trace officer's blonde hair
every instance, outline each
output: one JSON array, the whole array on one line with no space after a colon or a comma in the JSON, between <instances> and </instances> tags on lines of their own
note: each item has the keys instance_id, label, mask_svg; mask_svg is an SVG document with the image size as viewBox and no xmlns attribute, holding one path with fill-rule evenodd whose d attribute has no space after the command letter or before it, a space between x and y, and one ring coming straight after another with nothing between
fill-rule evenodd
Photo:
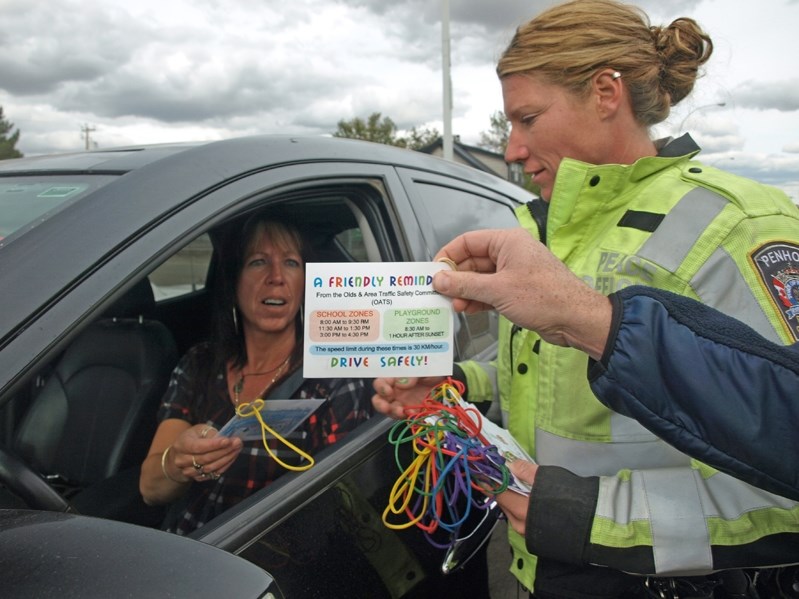
<instances>
[{"instance_id":1,"label":"officer's blonde hair","mask_svg":"<svg viewBox=\"0 0 799 599\"><path fill-rule=\"evenodd\" d=\"M577 95L584 96L588 93L592 75L600 69L609 68L620 73L630 94L632 107L637 120L646 127L656 124L668 118L670 109L692 92L700 68L711 57L713 46L710 38L691 18L678 18L667 27L651 26L647 15L636 7L609 0L574 0L548 9L518 28L512 40L498 62L497 71L500 78L519 73L530 73L542 77L549 83L560 85Z\"/></svg>"}]
</instances>

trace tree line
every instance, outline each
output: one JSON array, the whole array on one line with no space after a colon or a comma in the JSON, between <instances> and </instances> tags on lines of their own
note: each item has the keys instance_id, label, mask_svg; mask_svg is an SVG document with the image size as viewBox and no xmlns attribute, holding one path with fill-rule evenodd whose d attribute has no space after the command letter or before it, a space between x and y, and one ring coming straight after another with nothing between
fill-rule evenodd
<instances>
[{"instance_id":1,"label":"tree line","mask_svg":"<svg viewBox=\"0 0 799 599\"><path fill-rule=\"evenodd\" d=\"M396 146L414 150L421 150L439 139L441 135L436 128L413 128L406 134L401 134L396 125L390 117L383 117L381 113L375 112L365 119L358 117L347 120L340 120L333 135L337 137L358 139ZM503 111L496 111L490 117L490 128L480 133L478 147L500 154L504 154L510 136L510 124ZM539 194L540 188L533 183L529 175L525 173L523 177L522 187L535 194Z\"/></svg>"},{"instance_id":2,"label":"tree line","mask_svg":"<svg viewBox=\"0 0 799 599\"><path fill-rule=\"evenodd\" d=\"M339 121L334 136L339 137L364 140L416 150L419 150L431 144L441 137L441 133L435 128L419 128L413 127L406 135L402 135L391 118L376 111L365 119L358 117L352 119ZM481 133L479 146L498 153L504 153L508 141L510 126L503 112L497 111L490 118L490 129Z\"/></svg>"},{"instance_id":3,"label":"tree line","mask_svg":"<svg viewBox=\"0 0 799 599\"><path fill-rule=\"evenodd\" d=\"M2 106L0 106L0 160L5 159L22 157L24 155L16 148L20 135L18 128L15 132L11 133L14 127L14 124L5 119Z\"/></svg>"},{"instance_id":4,"label":"tree line","mask_svg":"<svg viewBox=\"0 0 799 599\"><path fill-rule=\"evenodd\" d=\"M420 150L433 143L442 136L435 127L414 127L406 133L400 132L391 118L376 111L366 118L357 117L347 120L340 120L332 136L364 140L415 150ZM480 133L479 147L501 154L505 152L510 132L510 125L503 112L497 111L490 116L490 128ZM3 108L0 105L0 160L24 156L16 147L20 137L20 129L14 130L14 125L4 117ZM537 194L537 188L531 181L528 175L524 175L523 187Z\"/></svg>"},{"instance_id":5,"label":"tree line","mask_svg":"<svg viewBox=\"0 0 799 599\"><path fill-rule=\"evenodd\" d=\"M431 144L442 136L436 128L424 127L420 128L414 127L403 135L390 117L375 112L365 119L358 117L347 120L340 120L333 135L337 137L359 139L416 150L419 150ZM510 128L504 113L497 111L490 118L490 128L480 134L479 146L498 153L504 153L508 140ZM14 130L14 125L5 118L2 105L0 108L0 159L18 158L24 156L16 147L20 137L20 129Z\"/></svg>"}]
</instances>

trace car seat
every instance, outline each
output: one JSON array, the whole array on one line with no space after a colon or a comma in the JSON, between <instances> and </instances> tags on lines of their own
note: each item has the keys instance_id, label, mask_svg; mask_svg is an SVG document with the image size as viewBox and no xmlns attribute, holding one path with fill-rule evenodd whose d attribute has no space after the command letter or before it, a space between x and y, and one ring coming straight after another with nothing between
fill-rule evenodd
<instances>
[{"instance_id":1,"label":"car seat","mask_svg":"<svg viewBox=\"0 0 799 599\"><path fill-rule=\"evenodd\" d=\"M177 361L177 350L171 333L163 324L149 318L156 306L149 279L144 278L131 289L102 317L84 330L66 349L32 402L21 422L14 440L13 451L30 466L49 478L59 478L66 486L62 491L66 494L110 477L122 469L140 465L146 453L156 426L156 413L171 372Z\"/></svg>"}]
</instances>

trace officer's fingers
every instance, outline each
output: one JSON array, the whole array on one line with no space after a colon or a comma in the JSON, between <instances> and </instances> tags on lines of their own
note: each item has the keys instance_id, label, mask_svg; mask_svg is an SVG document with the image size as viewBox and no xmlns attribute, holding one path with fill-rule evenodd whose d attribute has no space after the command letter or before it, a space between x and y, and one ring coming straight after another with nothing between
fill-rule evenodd
<instances>
[{"instance_id":1,"label":"officer's fingers","mask_svg":"<svg viewBox=\"0 0 799 599\"><path fill-rule=\"evenodd\" d=\"M494 306L474 300L453 300L453 308L457 311L464 312L467 314L473 314L485 311L495 310ZM463 309L459 309L460 305L456 306L456 302L463 302Z\"/></svg>"},{"instance_id":2,"label":"officer's fingers","mask_svg":"<svg viewBox=\"0 0 799 599\"><path fill-rule=\"evenodd\" d=\"M448 297L474 301L493 307L497 288L496 283L491 275L469 272L438 271L435 275L433 281L433 286L436 291Z\"/></svg>"},{"instance_id":3,"label":"officer's fingers","mask_svg":"<svg viewBox=\"0 0 799 599\"><path fill-rule=\"evenodd\" d=\"M523 536L525 531L527 511L529 508L529 501L528 497L510 490L508 490L496 496L497 503L505 515L512 529Z\"/></svg>"},{"instance_id":4,"label":"officer's fingers","mask_svg":"<svg viewBox=\"0 0 799 599\"><path fill-rule=\"evenodd\" d=\"M496 230L478 230L465 233L455 238L441 248L434 258L435 261L441 258L446 258L455 262L460 269L462 263L470 259L479 258L484 258L489 256L489 247L492 241L500 232Z\"/></svg>"},{"instance_id":5,"label":"officer's fingers","mask_svg":"<svg viewBox=\"0 0 799 599\"><path fill-rule=\"evenodd\" d=\"M512 460L507 462L508 467L512 474L519 480L527 484L532 485L536 476L538 465L521 459Z\"/></svg>"}]
</instances>

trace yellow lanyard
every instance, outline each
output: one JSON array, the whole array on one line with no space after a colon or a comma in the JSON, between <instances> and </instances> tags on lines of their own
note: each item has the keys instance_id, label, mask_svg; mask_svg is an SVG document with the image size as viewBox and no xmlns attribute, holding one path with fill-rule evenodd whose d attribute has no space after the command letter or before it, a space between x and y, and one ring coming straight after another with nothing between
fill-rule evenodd
<instances>
[{"instance_id":1,"label":"yellow lanyard","mask_svg":"<svg viewBox=\"0 0 799 599\"><path fill-rule=\"evenodd\" d=\"M239 404L236 409L237 415L243 418L255 416L261 426L263 444L268 454L279 464L285 468L292 471L304 471L310 469L315 463L313 457L280 435L266 424L260 412L264 408L265 404L263 399L258 398L251 402ZM292 466L282 461L268 445L266 435L267 431L280 442L294 451L301 457L307 460L308 464L300 466Z\"/></svg>"}]
</instances>

